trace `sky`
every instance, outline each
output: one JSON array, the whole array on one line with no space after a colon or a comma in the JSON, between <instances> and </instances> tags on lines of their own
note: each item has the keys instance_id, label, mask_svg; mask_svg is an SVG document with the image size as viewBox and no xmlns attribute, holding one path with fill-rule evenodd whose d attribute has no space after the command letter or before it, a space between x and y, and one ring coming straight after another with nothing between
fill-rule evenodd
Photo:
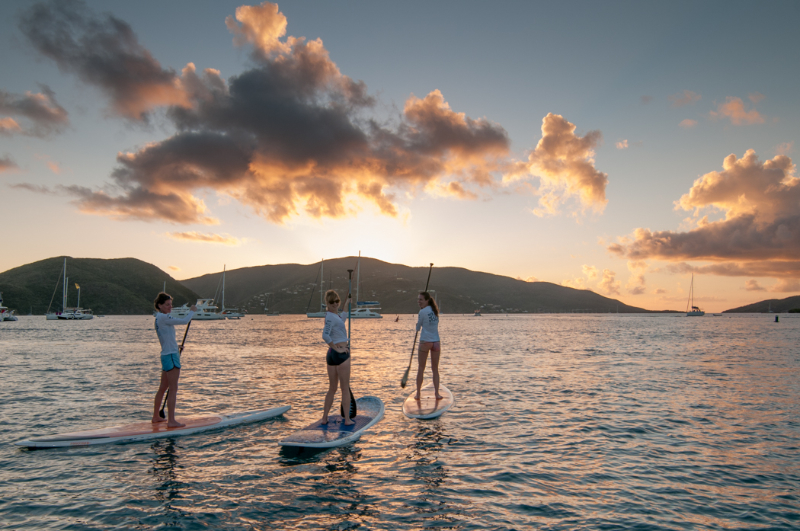
<instances>
[{"instance_id":1,"label":"sky","mask_svg":"<svg viewBox=\"0 0 800 531\"><path fill-rule=\"evenodd\" d=\"M8 0L0 3L0 198L5 224L0 240L0 271L54 256L105 258L134 257L154 264L178 279L263 264L304 263L357 254L411 266L451 266L590 290L648 310L685 309L693 275L695 304L710 312L800 294L800 185L795 160L800 152L800 48L796 41L800 4L791 2L480 2L464 1L239 3L222 1L38 2Z\"/></svg>"}]
</instances>

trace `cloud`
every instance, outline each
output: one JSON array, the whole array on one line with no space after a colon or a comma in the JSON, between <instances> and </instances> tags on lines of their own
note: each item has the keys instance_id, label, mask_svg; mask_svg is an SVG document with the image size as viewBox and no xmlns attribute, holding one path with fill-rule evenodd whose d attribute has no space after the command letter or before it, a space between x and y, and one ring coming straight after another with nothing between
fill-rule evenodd
<instances>
[{"instance_id":1,"label":"cloud","mask_svg":"<svg viewBox=\"0 0 800 531\"><path fill-rule=\"evenodd\" d=\"M54 92L47 85L40 85L41 93L27 92L23 95L13 94L0 89L0 114L22 117L27 123L21 124L16 120L8 117L0 117L0 134L22 134L27 136L42 137L61 132L65 129L69 122L68 113L56 100Z\"/></svg>"},{"instance_id":2,"label":"cloud","mask_svg":"<svg viewBox=\"0 0 800 531\"><path fill-rule=\"evenodd\" d=\"M765 98L765 96L764 95L757 92L748 95L748 99L754 104L757 104Z\"/></svg>"},{"instance_id":3,"label":"cloud","mask_svg":"<svg viewBox=\"0 0 800 531\"><path fill-rule=\"evenodd\" d=\"M727 97L725 103L718 104L716 111L711 111L710 116L715 119L729 118L733 125L751 124L764 123L764 119L762 115L754 109L747 109L741 98L733 97Z\"/></svg>"},{"instance_id":4,"label":"cloud","mask_svg":"<svg viewBox=\"0 0 800 531\"><path fill-rule=\"evenodd\" d=\"M751 279L747 281L746 282L744 289L747 291L766 291L766 288L762 287L758 283L755 279Z\"/></svg>"},{"instance_id":5,"label":"cloud","mask_svg":"<svg viewBox=\"0 0 800 531\"><path fill-rule=\"evenodd\" d=\"M658 295L667 293L665 292L667 291L661 288L655 288L652 293Z\"/></svg>"},{"instance_id":6,"label":"cloud","mask_svg":"<svg viewBox=\"0 0 800 531\"><path fill-rule=\"evenodd\" d=\"M778 145L775 149L775 153L778 155L788 155L792 152L794 141L789 141Z\"/></svg>"},{"instance_id":7,"label":"cloud","mask_svg":"<svg viewBox=\"0 0 800 531\"><path fill-rule=\"evenodd\" d=\"M607 269L604 269L601 281L599 282L598 287L601 291L607 295L620 295L621 282L615 280L615 273Z\"/></svg>"},{"instance_id":8,"label":"cloud","mask_svg":"<svg viewBox=\"0 0 800 531\"><path fill-rule=\"evenodd\" d=\"M696 120L690 119L683 119L679 124L680 127L687 129L692 128L696 126L698 122Z\"/></svg>"},{"instance_id":9,"label":"cloud","mask_svg":"<svg viewBox=\"0 0 800 531\"><path fill-rule=\"evenodd\" d=\"M177 266L168 266L168 270L169 269L172 271L176 271L176 272L181 270L181 268Z\"/></svg>"},{"instance_id":10,"label":"cloud","mask_svg":"<svg viewBox=\"0 0 800 531\"><path fill-rule=\"evenodd\" d=\"M75 74L84 82L102 89L110 99L112 112L133 120L146 120L149 111L160 105L188 105L187 93L175 71L163 68L139 42L129 24L111 15L99 16L91 12L84 3L78 0L53 0L35 4L21 14L19 26L22 32L39 52L53 60L62 71Z\"/></svg>"},{"instance_id":11,"label":"cloud","mask_svg":"<svg viewBox=\"0 0 800 531\"><path fill-rule=\"evenodd\" d=\"M627 266L631 274L627 283L626 288L631 295L640 295L646 293L646 280L644 274L648 268L648 264L643 261L628 261Z\"/></svg>"},{"instance_id":12,"label":"cloud","mask_svg":"<svg viewBox=\"0 0 800 531\"><path fill-rule=\"evenodd\" d=\"M626 139L625 139L620 141L616 142L616 148L620 150L629 148L628 140Z\"/></svg>"},{"instance_id":13,"label":"cloud","mask_svg":"<svg viewBox=\"0 0 800 531\"><path fill-rule=\"evenodd\" d=\"M178 232L166 233L170 238L182 241L188 241L206 243L224 244L230 246L239 246L243 241L229 235L222 235L211 233L201 233L194 231L189 231L187 232Z\"/></svg>"},{"instance_id":14,"label":"cloud","mask_svg":"<svg viewBox=\"0 0 800 531\"><path fill-rule=\"evenodd\" d=\"M783 293L789 293L800 292L800 280L794 279L780 279L776 284L771 287L770 291L774 292Z\"/></svg>"},{"instance_id":15,"label":"cloud","mask_svg":"<svg viewBox=\"0 0 800 531\"><path fill-rule=\"evenodd\" d=\"M19 167L16 162L12 160L9 156L5 155L5 156L0 157L0 173L18 169Z\"/></svg>"},{"instance_id":16,"label":"cloud","mask_svg":"<svg viewBox=\"0 0 800 531\"><path fill-rule=\"evenodd\" d=\"M582 267L583 274L589 281L597 279L599 274L598 269L594 266L590 266L585 263Z\"/></svg>"},{"instance_id":17,"label":"cloud","mask_svg":"<svg viewBox=\"0 0 800 531\"><path fill-rule=\"evenodd\" d=\"M691 104L695 103L701 99L701 95L688 90L684 90L682 94L669 95L668 99L672 102L672 107L682 107Z\"/></svg>"},{"instance_id":18,"label":"cloud","mask_svg":"<svg viewBox=\"0 0 800 531\"><path fill-rule=\"evenodd\" d=\"M46 186L42 185L34 185L27 183L16 183L12 184L9 184L9 188L16 189L26 190L35 193L45 195L58 195L58 193Z\"/></svg>"},{"instance_id":19,"label":"cloud","mask_svg":"<svg viewBox=\"0 0 800 531\"><path fill-rule=\"evenodd\" d=\"M581 277L579 277L572 279L566 279L561 282L562 286L583 290L587 288L585 279Z\"/></svg>"},{"instance_id":20,"label":"cloud","mask_svg":"<svg viewBox=\"0 0 800 531\"><path fill-rule=\"evenodd\" d=\"M60 167L57 163L52 161L48 161L47 164L48 168L55 174L59 174L61 173L61 169Z\"/></svg>"},{"instance_id":21,"label":"cloud","mask_svg":"<svg viewBox=\"0 0 800 531\"><path fill-rule=\"evenodd\" d=\"M727 262L698 266L693 266L684 262L668 265L666 269L671 273L684 274L692 273L734 277L745 277L750 276L780 278L800 278L800 261L783 260L781 261L741 262Z\"/></svg>"},{"instance_id":22,"label":"cloud","mask_svg":"<svg viewBox=\"0 0 800 531\"><path fill-rule=\"evenodd\" d=\"M552 214L557 213L559 205L572 196L577 196L584 208L592 208L597 211L602 211L606 204L605 190L608 183L608 176L594 168L594 150L603 138L599 131L591 131L582 137L575 134L576 126L568 121L563 116L550 113L542 121L542 137L526 162L519 162L515 168L504 177L508 181L516 179L527 173L539 176L541 180L540 192L542 196L539 202L541 208L536 211L537 215Z\"/></svg>"},{"instance_id":23,"label":"cloud","mask_svg":"<svg viewBox=\"0 0 800 531\"><path fill-rule=\"evenodd\" d=\"M649 104L652 100L653 99L652 96L647 95L643 95L640 99L641 104L645 105Z\"/></svg>"}]
</instances>

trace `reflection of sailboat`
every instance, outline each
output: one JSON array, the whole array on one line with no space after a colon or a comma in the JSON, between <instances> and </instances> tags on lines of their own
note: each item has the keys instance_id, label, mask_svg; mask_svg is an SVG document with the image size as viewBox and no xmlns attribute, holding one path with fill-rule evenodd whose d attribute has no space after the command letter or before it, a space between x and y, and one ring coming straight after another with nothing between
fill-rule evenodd
<instances>
[{"instance_id":1,"label":"reflection of sailboat","mask_svg":"<svg viewBox=\"0 0 800 531\"><path fill-rule=\"evenodd\" d=\"M376 301L360 301L359 298L360 274L360 250L359 255L357 269L356 296L356 308L352 311L351 316L353 319L360 318L382 318L380 311L380 303Z\"/></svg>"},{"instance_id":2,"label":"reflection of sailboat","mask_svg":"<svg viewBox=\"0 0 800 531\"><path fill-rule=\"evenodd\" d=\"M687 311L686 316L704 316L705 312L698 307L694 305L693 298L693 273L692 278L690 286L690 292L689 299L687 302ZM688 309L691 308L691 310Z\"/></svg>"},{"instance_id":3,"label":"reflection of sailboat","mask_svg":"<svg viewBox=\"0 0 800 531\"><path fill-rule=\"evenodd\" d=\"M320 284L319 282L320 296L320 312L308 312L311 304L311 298L310 298L307 309L307 314L306 314L308 318L326 318L326 307L324 299L324 260L322 258L319 272ZM313 299L313 289L311 296ZM316 278L315 280L315 289L316 287Z\"/></svg>"},{"instance_id":4,"label":"reflection of sailboat","mask_svg":"<svg viewBox=\"0 0 800 531\"><path fill-rule=\"evenodd\" d=\"M273 293L266 293L267 296L264 309L266 315L271 316L277 316L281 314L277 311L274 311L270 312L269 309L269 301L270 295ZM274 299L273 302L274 304Z\"/></svg>"}]
</instances>

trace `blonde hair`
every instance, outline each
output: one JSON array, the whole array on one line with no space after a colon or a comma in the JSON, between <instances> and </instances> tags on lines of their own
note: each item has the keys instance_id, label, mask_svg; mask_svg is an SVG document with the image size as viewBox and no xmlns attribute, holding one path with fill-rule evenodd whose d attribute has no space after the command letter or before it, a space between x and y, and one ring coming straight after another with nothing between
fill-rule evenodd
<instances>
[{"instance_id":1,"label":"blonde hair","mask_svg":"<svg viewBox=\"0 0 800 531\"><path fill-rule=\"evenodd\" d=\"M330 304L334 304L336 300L340 298L335 290L328 290L325 295L325 299L326 303Z\"/></svg>"}]
</instances>

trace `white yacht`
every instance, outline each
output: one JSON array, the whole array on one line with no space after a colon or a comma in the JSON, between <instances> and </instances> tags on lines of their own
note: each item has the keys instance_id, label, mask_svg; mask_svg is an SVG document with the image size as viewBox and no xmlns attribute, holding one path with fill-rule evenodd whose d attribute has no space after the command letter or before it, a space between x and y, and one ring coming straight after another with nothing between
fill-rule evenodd
<instances>
[{"instance_id":1,"label":"white yacht","mask_svg":"<svg viewBox=\"0 0 800 531\"><path fill-rule=\"evenodd\" d=\"M220 312L219 309L214 303L214 299L198 299L196 303L197 309L192 319L193 320L223 320L227 317ZM190 306L188 303L172 309L171 314L174 317L185 317L190 310Z\"/></svg>"},{"instance_id":2,"label":"white yacht","mask_svg":"<svg viewBox=\"0 0 800 531\"><path fill-rule=\"evenodd\" d=\"M80 286L76 284L78 291L78 304L74 307L67 307L68 291L68 277L66 277L66 256L62 269L63 276L62 297L62 310L51 312L49 307L46 316L46 320L92 320L94 316L91 309L86 309L80 308ZM61 281L61 277L57 282L56 289ZM51 304L52 306L52 297Z\"/></svg>"},{"instance_id":3,"label":"white yacht","mask_svg":"<svg viewBox=\"0 0 800 531\"><path fill-rule=\"evenodd\" d=\"M2 296L2 292L0 292L0 322L5 321L17 321L18 319L16 315L16 311L14 310L9 311L9 309L2 305L3 301Z\"/></svg>"}]
</instances>

